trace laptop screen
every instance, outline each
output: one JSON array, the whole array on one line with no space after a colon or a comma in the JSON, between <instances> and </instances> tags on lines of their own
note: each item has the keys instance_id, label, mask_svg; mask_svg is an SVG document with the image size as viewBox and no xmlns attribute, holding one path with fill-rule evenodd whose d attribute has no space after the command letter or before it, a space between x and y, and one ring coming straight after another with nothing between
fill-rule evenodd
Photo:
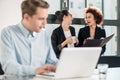
<instances>
[{"instance_id":1,"label":"laptop screen","mask_svg":"<svg viewBox=\"0 0 120 80\"><path fill-rule=\"evenodd\" d=\"M62 50L59 62L57 68L55 75L56 78L63 78L78 77L87 77L91 76L94 70L96 65L99 58L99 56L101 52L101 47L82 47L80 48L65 48Z\"/></svg>"},{"instance_id":2,"label":"laptop screen","mask_svg":"<svg viewBox=\"0 0 120 80\"><path fill-rule=\"evenodd\" d=\"M58 63L57 68L55 73L44 74L46 75L44 76L37 75L37 76L44 77L49 79L53 78L52 79L54 78L55 79L64 79L69 78L67 79L72 78L77 78L81 77L81 78L85 77L84 78L92 76L93 73L96 65L99 58L99 56L101 52L101 47L81 47L77 48L64 48L61 53L59 62Z\"/></svg>"}]
</instances>

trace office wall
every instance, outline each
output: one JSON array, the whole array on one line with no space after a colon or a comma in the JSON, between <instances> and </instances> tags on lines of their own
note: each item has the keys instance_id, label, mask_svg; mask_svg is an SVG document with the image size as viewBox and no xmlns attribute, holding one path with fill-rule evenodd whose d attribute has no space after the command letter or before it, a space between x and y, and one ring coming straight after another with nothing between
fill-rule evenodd
<instances>
[{"instance_id":1,"label":"office wall","mask_svg":"<svg viewBox=\"0 0 120 80\"><path fill-rule=\"evenodd\" d=\"M16 24L20 22L22 18L21 17L21 7L20 9L21 2L24 0L0 0L0 32L1 30L2 29L7 26L10 25ZM45 0L50 4L49 13L49 14L53 14L56 12L54 11L60 10L60 0ZM50 29L48 30L50 30L54 27L51 26L48 28L52 28ZM53 4L53 3L57 3L58 4Z\"/></svg>"},{"instance_id":2,"label":"office wall","mask_svg":"<svg viewBox=\"0 0 120 80\"><path fill-rule=\"evenodd\" d=\"M21 17L21 7L20 9L21 2L24 0L0 0L0 32L1 30L1 29L9 25L11 25L16 24L20 22L22 18ZM60 10L60 0L45 0L50 4L49 13L49 14L53 14L58 10ZM47 23L46 28L50 34L51 34L54 29L60 25L58 24L48 24ZM73 25L76 29L76 36L80 27L79 25ZM58 4L53 4L53 3L57 3Z\"/></svg>"},{"instance_id":3,"label":"office wall","mask_svg":"<svg viewBox=\"0 0 120 80\"><path fill-rule=\"evenodd\" d=\"M60 1L62 0L45 0L50 4L49 13L50 14L54 14L56 12L54 11L60 10Z\"/></svg>"},{"instance_id":4,"label":"office wall","mask_svg":"<svg viewBox=\"0 0 120 80\"><path fill-rule=\"evenodd\" d=\"M20 9L21 2L24 0L0 0L0 29L6 26L18 23L21 19L21 7ZM60 0L45 0L48 1L49 5L50 3L49 14L54 14L56 10L60 10ZM53 4L53 3L57 3L58 4Z\"/></svg>"},{"instance_id":5,"label":"office wall","mask_svg":"<svg viewBox=\"0 0 120 80\"><path fill-rule=\"evenodd\" d=\"M0 0L0 29L1 29L6 26L18 23L21 19L21 12L20 5L22 0Z\"/></svg>"}]
</instances>

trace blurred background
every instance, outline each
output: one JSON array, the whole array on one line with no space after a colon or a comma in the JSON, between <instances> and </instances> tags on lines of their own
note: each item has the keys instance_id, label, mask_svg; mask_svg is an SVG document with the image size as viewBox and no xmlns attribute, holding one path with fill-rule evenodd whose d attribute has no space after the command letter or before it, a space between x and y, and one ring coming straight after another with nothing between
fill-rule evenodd
<instances>
[{"instance_id":1,"label":"blurred background","mask_svg":"<svg viewBox=\"0 0 120 80\"><path fill-rule=\"evenodd\" d=\"M95 6L102 10L102 11L104 15L104 23L101 27L105 29L106 33L106 36L108 36L112 34L113 33L115 33L114 37L108 42L106 46L106 50L103 56L119 56L120 54L120 0L46 0L50 5L49 12L48 23L45 27L50 35L54 29L60 25L56 23L55 22L55 17L54 15L57 10L61 10L66 9L70 11L72 13L73 17L73 21L72 26L75 27L76 33L77 36L78 34L79 29L85 26L84 17L84 9L89 6ZM16 24L20 22L22 18L21 15L21 10L20 5L22 1L23 0L0 0L0 33L2 29L7 26L10 25Z\"/></svg>"}]
</instances>

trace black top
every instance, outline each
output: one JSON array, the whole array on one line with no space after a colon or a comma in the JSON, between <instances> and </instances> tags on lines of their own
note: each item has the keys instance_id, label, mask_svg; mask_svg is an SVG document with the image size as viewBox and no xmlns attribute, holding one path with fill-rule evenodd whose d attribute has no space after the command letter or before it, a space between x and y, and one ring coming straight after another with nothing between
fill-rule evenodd
<instances>
[{"instance_id":1,"label":"black top","mask_svg":"<svg viewBox=\"0 0 120 80\"><path fill-rule=\"evenodd\" d=\"M51 40L53 48L57 57L58 58L59 58L61 50L62 50L61 45L62 42L66 40L64 33L64 32L61 25L59 27L54 30L53 31L52 35L51 36ZM72 36L75 36L75 29L71 26L69 26L70 31ZM63 46L66 47L67 47L67 45Z\"/></svg>"},{"instance_id":2,"label":"black top","mask_svg":"<svg viewBox=\"0 0 120 80\"><path fill-rule=\"evenodd\" d=\"M84 40L88 38L89 36L90 38L90 30L89 26L85 26L84 28L80 28L78 36L79 44L78 45L79 47L83 46L83 44ZM100 28L101 27L96 27L95 32L94 39L99 39L107 37L106 36L105 30ZM104 53L106 49L106 45L102 47L102 51L101 54L103 54Z\"/></svg>"}]
</instances>

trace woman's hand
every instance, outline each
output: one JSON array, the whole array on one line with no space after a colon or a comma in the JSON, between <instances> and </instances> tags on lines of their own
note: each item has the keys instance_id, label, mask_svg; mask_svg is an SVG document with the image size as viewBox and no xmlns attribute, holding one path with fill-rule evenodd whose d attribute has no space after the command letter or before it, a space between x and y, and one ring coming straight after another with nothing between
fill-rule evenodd
<instances>
[{"instance_id":1,"label":"woman's hand","mask_svg":"<svg viewBox=\"0 0 120 80\"><path fill-rule=\"evenodd\" d=\"M79 41L77 37L75 37L76 45L78 45Z\"/></svg>"},{"instance_id":2,"label":"woman's hand","mask_svg":"<svg viewBox=\"0 0 120 80\"><path fill-rule=\"evenodd\" d=\"M73 41L71 36L66 39L66 44L71 44Z\"/></svg>"}]
</instances>

